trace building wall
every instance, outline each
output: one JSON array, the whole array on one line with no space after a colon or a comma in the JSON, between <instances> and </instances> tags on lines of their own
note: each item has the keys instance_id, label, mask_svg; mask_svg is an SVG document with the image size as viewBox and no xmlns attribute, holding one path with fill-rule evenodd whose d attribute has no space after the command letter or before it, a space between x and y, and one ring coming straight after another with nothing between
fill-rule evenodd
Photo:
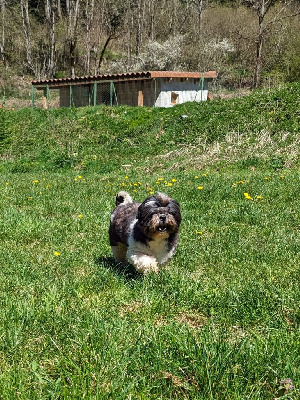
<instances>
[{"instance_id":1,"label":"building wall","mask_svg":"<svg viewBox=\"0 0 300 400\"><path fill-rule=\"evenodd\" d=\"M208 94L208 84L207 80L202 81L198 79L184 79L174 78L170 80L166 78L158 78L154 80L134 80L114 83L114 90L112 90L110 82L98 82L97 87L96 104L119 105L158 107L169 107L190 101L206 101ZM94 105L94 84L89 84L85 85L74 85L71 87L72 97L70 101L70 86L65 86L60 88L60 107L68 107L72 106L79 107L83 106Z\"/></svg>"},{"instance_id":2,"label":"building wall","mask_svg":"<svg viewBox=\"0 0 300 400\"><path fill-rule=\"evenodd\" d=\"M153 81L148 80L144 81L140 81L136 81L118 82L114 83L117 96L117 101L119 105L125 105L136 106L140 105L152 107L154 104L154 100Z\"/></svg>"},{"instance_id":3,"label":"building wall","mask_svg":"<svg viewBox=\"0 0 300 400\"><path fill-rule=\"evenodd\" d=\"M157 90L158 95L155 103L155 107L171 107L176 104L180 104L191 101L196 101L198 102L207 100L208 92L208 83L206 79L204 79L203 84L203 91L202 88L202 84L201 80L180 80L182 79L163 80L161 79L158 85Z\"/></svg>"}]
</instances>

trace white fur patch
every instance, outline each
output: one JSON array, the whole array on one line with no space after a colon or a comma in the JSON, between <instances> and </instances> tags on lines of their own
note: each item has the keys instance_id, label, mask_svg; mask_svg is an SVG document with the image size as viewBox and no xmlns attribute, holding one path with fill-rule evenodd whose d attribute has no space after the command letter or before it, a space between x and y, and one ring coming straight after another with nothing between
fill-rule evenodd
<instances>
[{"instance_id":1,"label":"white fur patch","mask_svg":"<svg viewBox=\"0 0 300 400\"><path fill-rule=\"evenodd\" d=\"M127 257L129 262L134 266L137 271L141 273L158 272L158 266L164 264L169 261L172 257L175 251L175 247L168 251L167 246L167 242L163 235L160 237L158 234L155 238L155 240L151 240L147 245L141 242L137 241L133 238L133 228L137 221L136 219L130 226L131 232L128 243L129 244Z\"/></svg>"}]
</instances>

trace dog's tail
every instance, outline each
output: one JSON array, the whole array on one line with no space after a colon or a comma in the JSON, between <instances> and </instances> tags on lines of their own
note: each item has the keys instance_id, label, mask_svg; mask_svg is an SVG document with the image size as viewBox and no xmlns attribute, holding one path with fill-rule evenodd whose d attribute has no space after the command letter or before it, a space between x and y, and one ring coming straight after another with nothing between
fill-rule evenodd
<instances>
[{"instance_id":1,"label":"dog's tail","mask_svg":"<svg viewBox=\"0 0 300 400\"><path fill-rule=\"evenodd\" d=\"M117 194L116 199L116 206L123 205L125 205L133 202L133 200L129 194L129 193L125 191L121 191Z\"/></svg>"}]
</instances>

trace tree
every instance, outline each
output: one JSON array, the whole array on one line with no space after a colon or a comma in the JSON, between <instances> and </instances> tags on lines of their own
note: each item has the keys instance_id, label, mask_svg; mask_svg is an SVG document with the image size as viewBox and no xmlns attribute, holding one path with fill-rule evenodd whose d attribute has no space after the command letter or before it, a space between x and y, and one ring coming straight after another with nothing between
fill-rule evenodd
<instances>
[{"instance_id":1,"label":"tree","mask_svg":"<svg viewBox=\"0 0 300 400\"><path fill-rule=\"evenodd\" d=\"M56 6L58 6L55 2L55 0L46 0L45 3L45 13L47 28L49 35L49 39L48 62L48 74L49 78L53 78L55 74L55 65L56 67L55 60L55 11L59 8Z\"/></svg>"},{"instance_id":2,"label":"tree","mask_svg":"<svg viewBox=\"0 0 300 400\"><path fill-rule=\"evenodd\" d=\"M77 46L77 39L79 34L78 29L78 23L80 8L80 0L66 0L67 22L67 37L66 41L69 52L70 74L72 78L75 78L76 50Z\"/></svg>"},{"instance_id":3,"label":"tree","mask_svg":"<svg viewBox=\"0 0 300 400\"><path fill-rule=\"evenodd\" d=\"M26 61L27 67L31 72L35 73L35 70L33 65L32 56L31 34L31 29L29 16L28 1L29 0L20 0L21 12L22 21L24 37L25 38L26 54Z\"/></svg>"},{"instance_id":4,"label":"tree","mask_svg":"<svg viewBox=\"0 0 300 400\"><path fill-rule=\"evenodd\" d=\"M94 12L95 0L86 0L86 7L85 11L86 21L85 20L86 26L86 35L85 46L86 50L85 63L85 74L89 74L90 70L91 56L91 35L94 16Z\"/></svg>"},{"instance_id":5,"label":"tree","mask_svg":"<svg viewBox=\"0 0 300 400\"><path fill-rule=\"evenodd\" d=\"M256 57L254 73L253 84L253 88L258 88L260 84L261 78L261 70L262 58L263 44L265 36L269 26L273 23L277 21L280 17L285 9L294 1L292 0L288 1L274 0L243 0L242 3L249 8L253 9L257 15L258 19L258 31L256 41ZM282 3L282 6L275 16L275 17L267 21L266 22L265 18L269 11L276 3Z\"/></svg>"},{"instance_id":6,"label":"tree","mask_svg":"<svg viewBox=\"0 0 300 400\"><path fill-rule=\"evenodd\" d=\"M1 0L0 7L1 5L1 18L2 28L1 37L0 48L1 58L3 62L4 66L6 64L5 49L5 0Z\"/></svg>"},{"instance_id":7,"label":"tree","mask_svg":"<svg viewBox=\"0 0 300 400\"><path fill-rule=\"evenodd\" d=\"M111 40L119 38L120 33L120 29L122 25L125 13L125 9L124 5L117 0L114 1L116 2L112 2L110 6L106 9L105 16L105 21L107 37L99 57L98 67L97 72L100 73L101 66L103 61L105 52Z\"/></svg>"}]
</instances>

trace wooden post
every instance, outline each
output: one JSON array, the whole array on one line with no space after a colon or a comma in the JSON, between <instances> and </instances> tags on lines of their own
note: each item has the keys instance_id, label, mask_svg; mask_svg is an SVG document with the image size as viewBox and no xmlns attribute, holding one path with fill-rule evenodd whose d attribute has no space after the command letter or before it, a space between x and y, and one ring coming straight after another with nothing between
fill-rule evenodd
<instances>
[{"instance_id":1,"label":"wooden post","mask_svg":"<svg viewBox=\"0 0 300 400\"><path fill-rule=\"evenodd\" d=\"M144 91L140 90L138 92L138 106L143 106L143 92Z\"/></svg>"},{"instance_id":2,"label":"wooden post","mask_svg":"<svg viewBox=\"0 0 300 400\"><path fill-rule=\"evenodd\" d=\"M47 109L48 108L47 95L47 88L46 86L43 90L43 109Z\"/></svg>"}]
</instances>

